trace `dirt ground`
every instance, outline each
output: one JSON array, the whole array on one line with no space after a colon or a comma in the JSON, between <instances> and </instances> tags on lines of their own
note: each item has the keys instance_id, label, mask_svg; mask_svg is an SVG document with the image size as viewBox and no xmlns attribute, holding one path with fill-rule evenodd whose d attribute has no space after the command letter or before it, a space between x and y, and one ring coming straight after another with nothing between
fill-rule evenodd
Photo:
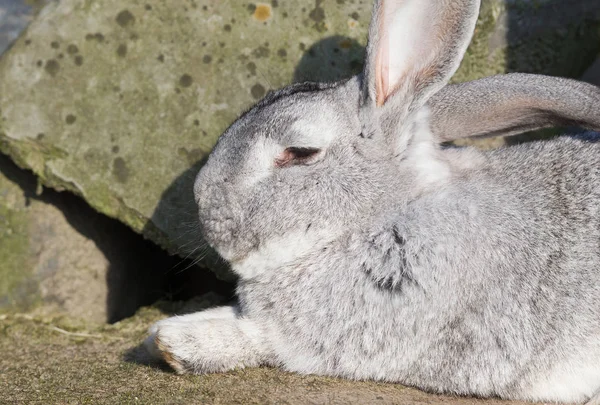
<instances>
[{"instance_id":1,"label":"dirt ground","mask_svg":"<svg viewBox=\"0 0 600 405\"><path fill-rule=\"evenodd\" d=\"M66 318L41 317L26 314L0 315L0 403L13 404L236 404L497 404L515 405L520 403L495 400L484 400L438 396L424 393L418 390L397 385L366 382L356 382L312 376L302 376L267 368L241 370L225 374L201 376L178 376L163 365L150 364L139 344L143 339L148 325L166 315L156 308L143 308L133 317L112 325L89 325Z\"/></svg>"}]
</instances>

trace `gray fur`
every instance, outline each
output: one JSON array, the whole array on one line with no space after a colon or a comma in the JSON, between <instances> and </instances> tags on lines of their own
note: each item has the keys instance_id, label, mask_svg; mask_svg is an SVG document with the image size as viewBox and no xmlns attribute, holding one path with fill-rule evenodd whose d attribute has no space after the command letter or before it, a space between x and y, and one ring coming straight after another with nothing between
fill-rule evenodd
<instances>
[{"instance_id":1,"label":"gray fur","mask_svg":"<svg viewBox=\"0 0 600 405\"><path fill-rule=\"evenodd\" d=\"M507 136L542 128L557 126L578 126L600 132L600 88L594 85L565 78L516 73L490 77L465 83L448 85L432 97L429 103L432 110L432 130L444 142L472 136L482 137L503 135Z\"/></svg>"},{"instance_id":2,"label":"gray fur","mask_svg":"<svg viewBox=\"0 0 600 405\"><path fill-rule=\"evenodd\" d=\"M179 372L208 373L261 365L277 366L296 372L403 383L431 391L467 395L583 403L600 390L600 144L592 137L577 139L565 137L549 142L514 146L491 152L439 147L440 137L430 132L428 98L450 77L462 57L480 2L460 1L463 12L446 13L437 6L451 7L449 2L403 0L412 4L435 4L438 18L456 18L439 25L462 28L449 31L462 33L442 42L453 50L427 68L428 84L414 87L403 82L381 107L365 85L371 73L332 85L298 84L271 94L235 122L221 138L196 180L195 191L204 236L241 277L237 289L240 306L220 308L157 322L151 329L147 344L151 352L167 361ZM290 147L315 147L322 151L295 165L279 167L274 162ZM371 42L382 34L372 28ZM397 108L400 118L390 115Z\"/></svg>"}]
</instances>

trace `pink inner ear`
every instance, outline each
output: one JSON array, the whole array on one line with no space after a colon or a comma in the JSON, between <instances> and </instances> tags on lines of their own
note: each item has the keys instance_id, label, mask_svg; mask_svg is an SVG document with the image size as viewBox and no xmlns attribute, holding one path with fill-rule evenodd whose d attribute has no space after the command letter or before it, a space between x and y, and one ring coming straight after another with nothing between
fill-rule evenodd
<instances>
[{"instance_id":1,"label":"pink inner ear","mask_svg":"<svg viewBox=\"0 0 600 405\"><path fill-rule=\"evenodd\" d=\"M389 89L389 47L387 43L389 39L389 37L386 31L386 18L387 16L385 10L386 5L384 0L382 0L381 7L379 11L380 15L378 17L379 25L378 30L381 34L381 38L379 40L376 58L375 73L376 95L376 106L382 106L386 101Z\"/></svg>"},{"instance_id":2,"label":"pink inner ear","mask_svg":"<svg viewBox=\"0 0 600 405\"><path fill-rule=\"evenodd\" d=\"M389 46L380 46L376 61L376 100L377 106L382 106L385 102L389 94ZM386 35L379 41L384 42L388 42L388 36Z\"/></svg>"},{"instance_id":3,"label":"pink inner ear","mask_svg":"<svg viewBox=\"0 0 600 405\"><path fill-rule=\"evenodd\" d=\"M450 35L447 31L453 28L453 22L458 19L452 15L453 9L446 4L456 0L381 0L377 18L377 39L374 69L376 106L382 106L409 79L417 82L427 82L436 74L437 68L436 59L440 55L444 40Z\"/></svg>"}]
</instances>

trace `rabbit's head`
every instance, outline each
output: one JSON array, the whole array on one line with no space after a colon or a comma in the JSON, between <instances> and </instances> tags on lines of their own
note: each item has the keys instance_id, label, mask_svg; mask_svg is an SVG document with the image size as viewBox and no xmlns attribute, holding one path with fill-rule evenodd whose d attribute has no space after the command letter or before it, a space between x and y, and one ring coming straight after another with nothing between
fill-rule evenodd
<instances>
[{"instance_id":1,"label":"rabbit's head","mask_svg":"<svg viewBox=\"0 0 600 405\"><path fill-rule=\"evenodd\" d=\"M239 119L222 135L196 181L195 190L204 237L237 271L260 251L276 264L279 256L300 253L326 244L350 226L362 220L365 212L369 212L386 186L385 179L390 170L382 154L390 154L384 148L365 157L363 150L369 142L362 134L357 112L359 102L357 81L353 80L346 83L333 85L299 84L271 94Z\"/></svg>"},{"instance_id":2,"label":"rabbit's head","mask_svg":"<svg viewBox=\"0 0 600 405\"><path fill-rule=\"evenodd\" d=\"M194 191L199 208L200 220L205 238L232 266L244 278L274 266L280 266L306 253L322 248L349 230L366 224L394 201L430 185L445 175L445 167L431 162L429 155L435 152L428 128L427 109L423 107L429 98L445 85L457 68L473 33L479 7L479 0L386 0L376 2L371 24L365 69L362 74L349 80L333 84L296 84L270 94L232 124L221 137L197 178Z\"/></svg>"}]
</instances>

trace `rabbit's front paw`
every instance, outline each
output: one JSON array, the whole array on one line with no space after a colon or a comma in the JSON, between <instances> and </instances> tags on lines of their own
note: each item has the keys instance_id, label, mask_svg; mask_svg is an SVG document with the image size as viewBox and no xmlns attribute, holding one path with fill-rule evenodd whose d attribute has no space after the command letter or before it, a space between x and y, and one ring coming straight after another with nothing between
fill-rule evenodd
<instances>
[{"instance_id":1,"label":"rabbit's front paw","mask_svg":"<svg viewBox=\"0 0 600 405\"><path fill-rule=\"evenodd\" d=\"M156 325L155 332L150 335L146 340L146 346L153 347L149 350L153 356L163 360L179 374L194 372L192 365L186 358L190 358L190 354L195 348L189 338L185 336L185 325L165 324L167 325Z\"/></svg>"},{"instance_id":2,"label":"rabbit's front paw","mask_svg":"<svg viewBox=\"0 0 600 405\"><path fill-rule=\"evenodd\" d=\"M185 351L186 339L183 335L184 329L173 324L173 322L165 322L173 320L169 319L168 320L157 322L149 329L149 335L144 342L144 346L152 358L156 360L162 360L171 366L177 373L182 374L191 371L182 355L181 350ZM179 326L185 326L181 321Z\"/></svg>"},{"instance_id":3,"label":"rabbit's front paw","mask_svg":"<svg viewBox=\"0 0 600 405\"><path fill-rule=\"evenodd\" d=\"M222 344L230 339L227 335L232 330L227 324L220 320L206 320L195 322L186 322L178 318L171 318L159 322L150 329L150 334L144 344L153 357L163 360L168 364L179 374L191 373L198 374L224 371L236 367L226 363L228 359L222 356Z\"/></svg>"},{"instance_id":4,"label":"rabbit's front paw","mask_svg":"<svg viewBox=\"0 0 600 405\"><path fill-rule=\"evenodd\" d=\"M149 335L144 344L149 352L154 358L163 360L167 363L179 374L189 373L200 374L226 371L247 366L257 366L264 357L262 341L259 331L252 322L246 319L237 319L233 311L226 313L217 313L218 317L206 316L215 314L208 312L170 318L158 322L150 328Z\"/></svg>"}]
</instances>

